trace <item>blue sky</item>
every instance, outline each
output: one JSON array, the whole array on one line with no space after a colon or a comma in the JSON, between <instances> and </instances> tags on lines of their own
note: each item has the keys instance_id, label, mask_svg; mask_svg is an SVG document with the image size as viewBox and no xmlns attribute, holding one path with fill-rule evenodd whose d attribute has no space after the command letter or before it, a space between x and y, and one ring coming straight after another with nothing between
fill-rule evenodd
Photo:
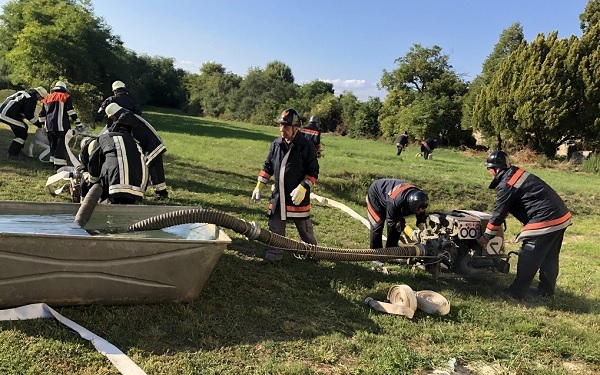
<instances>
[{"instance_id":1,"label":"blue sky","mask_svg":"<svg viewBox=\"0 0 600 375\"><path fill-rule=\"evenodd\" d=\"M419 43L427 48L437 44L450 58L450 64L469 81L481 72L482 63L492 51L502 31L518 21L523 26L526 39L530 42L539 33L559 32L559 37L580 36L579 18L588 0L460 0L456 1L426 0L304 0L300 1L270 0L92 0L96 15L104 18L115 34L121 37L126 47L140 54L174 58L177 66L196 73L203 62L212 61L222 64L228 71L244 76L250 67L265 67L269 61L279 60L289 65L298 84L318 79L332 82L337 95L346 89L351 90L363 101L372 96L385 97L385 92L376 90L376 84L380 81L383 69L392 70L396 68L395 59L405 55L413 44Z\"/></svg>"}]
</instances>

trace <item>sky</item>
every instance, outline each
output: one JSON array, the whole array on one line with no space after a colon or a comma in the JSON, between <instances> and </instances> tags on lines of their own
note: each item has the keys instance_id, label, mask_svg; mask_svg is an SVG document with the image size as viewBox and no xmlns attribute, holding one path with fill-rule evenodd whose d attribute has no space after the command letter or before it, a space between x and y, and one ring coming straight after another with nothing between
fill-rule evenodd
<instances>
[{"instance_id":1,"label":"sky","mask_svg":"<svg viewBox=\"0 0 600 375\"><path fill-rule=\"evenodd\" d=\"M203 0L92 0L95 15L102 17L115 35L119 35L127 48L141 54L173 58L176 66L197 74L203 62L211 61L222 64L226 70L244 77L250 67L264 68L268 62L278 60L289 66L298 85L317 79L333 83L336 95L350 89L363 102L370 96L384 98L386 93L377 89L384 69L391 72L398 66L395 60L406 55L415 43L425 47L440 46L456 72L469 82L481 72L482 64L498 42L501 32L517 22L521 24L527 41L531 41L540 33L558 32L559 37L581 36L579 16L584 10L587 0L412 0Z\"/></svg>"}]
</instances>

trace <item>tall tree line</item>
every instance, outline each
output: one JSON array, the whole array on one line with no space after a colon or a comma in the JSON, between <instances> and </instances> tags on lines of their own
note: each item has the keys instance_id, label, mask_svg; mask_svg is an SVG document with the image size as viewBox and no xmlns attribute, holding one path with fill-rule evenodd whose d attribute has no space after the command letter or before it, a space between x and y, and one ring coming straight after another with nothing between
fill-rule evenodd
<instances>
[{"instance_id":1,"label":"tall tree line","mask_svg":"<svg viewBox=\"0 0 600 375\"><path fill-rule=\"evenodd\" d=\"M449 145L473 145L472 131L483 133L489 147L528 148L552 157L560 143L566 142L597 150L600 143L600 0L590 0L580 16L582 37L558 38L558 33L540 34L531 43L524 40L522 25L515 23L502 32L496 45L482 66L482 73L469 83L454 71L449 58L439 46L413 45L407 53L395 60L397 67L392 71L383 70L379 87L388 91L385 101L372 97L362 103L351 91L335 94L332 83L316 80L302 84L297 83L290 67L281 61L271 61L264 67L250 67L244 77L231 73L219 62L206 62L196 74L175 68L173 58L142 56L127 49L102 18L95 16L90 0L12 0L6 4L0 17L0 84L5 88L23 88L41 85L49 87L58 79L66 81L85 120L89 119L103 97L110 93L110 84L115 80L124 80L143 104L180 108L191 114L270 125L274 125L277 114L285 107L295 107L306 121L310 115L318 115L322 130L356 137L393 138L406 129L415 140L430 137Z\"/></svg>"}]
</instances>

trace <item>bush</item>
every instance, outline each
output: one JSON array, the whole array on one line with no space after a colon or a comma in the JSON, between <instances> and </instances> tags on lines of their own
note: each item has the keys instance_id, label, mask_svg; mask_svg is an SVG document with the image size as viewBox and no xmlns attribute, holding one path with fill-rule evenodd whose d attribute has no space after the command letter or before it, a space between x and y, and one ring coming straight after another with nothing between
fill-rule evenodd
<instances>
[{"instance_id":1,"label":"bush","mask_svg":"<svg viewBox=\"0 0 600 375\"><path fill-rule=\"evenodd\" d=\"M584 160L581 166L582 171L590 173L599 174L600 174L600 157L596 154L591 154L588 158Z\"/></svg>"}]
</instances>

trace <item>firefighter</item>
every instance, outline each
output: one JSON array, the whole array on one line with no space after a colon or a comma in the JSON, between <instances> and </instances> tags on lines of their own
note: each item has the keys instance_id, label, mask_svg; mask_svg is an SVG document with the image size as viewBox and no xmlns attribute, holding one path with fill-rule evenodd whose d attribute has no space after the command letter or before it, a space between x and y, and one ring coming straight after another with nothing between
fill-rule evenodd
<instances>
[{"instance_id":1,"label":"firefighter","mask_svg":"<svg viewBox=\"0 0 600 375\"><path fill-rule=\"evenodd\" d=\"M104 119L106 107L111 103L115 103L135 114L142 116L142 112L138 103L134 96L130 92L122 81L118 80L112 83L112 87L113 95L105 99L99 108L95 116L94 121L95 125L99 123ZM112 122L109 117L108 124L109 126Z\"/></svg>"},{"instance_id":2,"label":"firefighter","mask_svg":"<svg viewBox=\"0 0 600 375\"><path fill-rule=\"evenodd\" d=\"M378 179L370 185L366 199L367 209L367 213L370 224L370 248L375 249L382 248L382 238L384 225L387 225L387 236L386 247L394 247L398 246L400 235L404 230L406 223L405 217L414 214L416 217L416 226L423 229L427 218L426 210L429 203L429 199L426 193L417 187L404 180L398 179Z\"/></svg>"},{"instance_id":3,"label":"firefighter","mask_svg":"<svg viewBox=\"0 0 600 375\"><path fill-rule=\"evenodd\" d=\"M295 109L286 109L281 114L278 120L281 137L276 138L271 144L269 153L259 174L257 184L252 194L252 200L256 202L260 201L262 195L261 191L272 176L274 177L274 185L267 214L269 218L268 224L270 232L285 236L287 220L293 221L301 238L304 242L316 245L317 243L310 215L310 189L317 182L319 171L319 165L314 144L301 134L299 130L301 125L299 115ZM261 264L277 264L283 257L284 251L273 247L269 247Z\"/></svg>"},{"instance_id":4,"label":"firefighter","mask_svg":"<svg viewBox=\"0 0 600 375\"><path fill-rule=\"evenodd\" d=\"M168 195L162 155L166 152L166 148L157 132L150 123L140 116L120 106L116 103L111 103L105 108L105 113L111 121L125 123L129 124L132 128L132 135L139 143L146 157L150 176L150 182L152 183L155 193L155 199L160 200L167 199Z\"/></svg>"},{"instance_id":5,"label":"firefighter","mask_svg":"<svg viewBox=\"0 0 600 375\"><path fill-rule=\"evenodd\" d=\"M532 290L535 295L552 297L555 292L556 282L559 271L559 255L565 231L568 226L572 224L571 213L559 195L548 185L538 177L518 167L510 165L508 156L504 151L494 150L490 154L485 165L493 179L489 186L490 189L496 189L497 195L492 214L484 233L478 240L480 246L485 247L501 227L508 213L512 215L524 225L517 239L522 244L518 259L516 276L510 287L497 293L510 296L516 299L522 299L530 293L530 286L539 270L539 284L537 289Z\"/></svg>"},{"instance_id":6,"label":"firefighter","mask_svg":"<svg viewBox=\"0 0 600 375\"><path fill-rule=\"evenodd\" d=\"M88 138L84 143L80 156L83 179L89 186L98 183L102 186L101 200L106 200L113 204L131 204L139 202L143 199L148 179L148 171L143 151L132 135L132 129L131 125L117 121L110 127L108 131L103 133L96 138Z\"/></svg>"},{"instance_id":7,"label":"firefighter","mask_svg":"<svg viewBox=\"0 0 600 375\"><path fill-rule=\"evenodd\" d=\"M71 121L73 121L77 127L81 127L81 122L74 108L72 99L67 89L67 84L61 81L57 81L50 93L44 100L44 104L39 115L39 120L45 123L50 149L50 162L54 164L55 170L67 165L67 159L68 155L65 142L65 135L71 128Z\"/></svg>"},{"instance_id":8,"label":"firefighter","mask_svg":"<svg viewBox=\"0 0 600 375\"><path fill-rule=\"evenodd\" d=\"M405 131L397 138L396 142L397 150L397 154L395 155L399 156L402 152L404 148L408 145L408 136L409 136L407 131Z\"/></svg>"},{"instance_id":9,"label":"firefighter","mask_svg":"<svg viewBox=\"0 0 600 375\"><path fill-rule=\"evenodd\" d=\"M47 91L42 87L37 87L23 91L19 91L7 97L0 107L0 121L10 126L15 136L10 145L8 151L8 158L15 158L20 154L28 135L28 126L25 120L39 128L43 125L35 115L35 111L38 101L42 100L48 96Z\"/></svg>"},{"instance_id":10,"label":"firefighter","mask_svg":"<svg viewBox=\"0 0 600 375\"><path fill-rule=\"evenodd\" d=\"M421 153L425 160L428 160L433 151L437 146L437 140L428 138L423 141L422 140L421 149Z\"/></svg>"},{"instance_id":11,"label":"firefighter","mask_svg":"<svg viewBox=\"0 0 600 375\"><path fill-rule=\"evenodd\" d=\"M318 158L322 157L321 133L318 127L318 122L316 116L310 116L309 124L305 126L300 129L301 133L309 140L314 143Z\"/></svg>"}]
</instances>

